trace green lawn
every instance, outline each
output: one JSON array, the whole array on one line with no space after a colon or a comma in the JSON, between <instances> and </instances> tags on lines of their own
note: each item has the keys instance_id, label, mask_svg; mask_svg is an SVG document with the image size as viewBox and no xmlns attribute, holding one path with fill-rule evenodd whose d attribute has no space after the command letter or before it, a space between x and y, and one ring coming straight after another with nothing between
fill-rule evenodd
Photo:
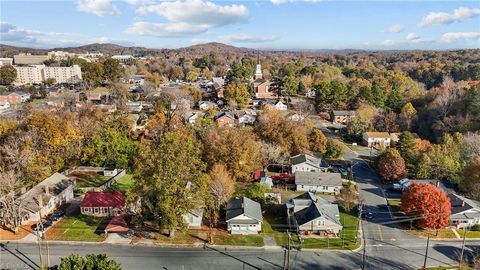
<instances>
[{"instance_id":1,"label":"green lawn","mask_svg":"<svg viewBox=\"0 0 480 270\"><path fill-rule=\"evenodd\" d=\"M87 172L74 171L74 172L69 174L68 176L70 177L74 177L76 180L76 185L78 188L91 187L99 187L111 178L110 176L105 176L101 173L93 172Z\"/></svg>"},{"instance_id":2,"label":"green lawn","mask_svg":"<svg viewBox=\"0 0 480 270\"><path fill-rule=\"evenodd\" d=\"M301 245L304 248L320 248L343 249L351 250L359 247L360 241L357 237L358 220L356 211L354 211L350 214L346 213L341 210L340 217L341 222L344 226L339 238L333 238L329 239L323 238L307 238L303 237L303 241ZM266 211L262 228L262 234L272 236L278 245L283 246L288 246L288 236L286 232L287 224L286 210L284 205L278 205ZM301 244L295 232L290 232L291 240L291 246L297 246Z\"/></svg>"},{"instance_id":3,"label":"green lawn","mask_svg":"<svg viewBox=\"0 0 480 270\"><path fill-rule=\"evenodd\" d=\"M467 233L466 238L480 238L480 231L475 231L467 230ZM457 231L459 235L463 238L464 232L464 230L462 229L458 229Z\"/></svg>"},{"instance_id":4,"label":"green lawn","mask_svg":"<svg viewBox=\"0 0 480 270\"><path fill-rule=\"evenodd\" d=\"M401 201L398 199L387 199L387 202L390 208L392 215L399 216L404 216L400 209L400 205Z\"/></svg>"},{"instance_id":5,"label":"green lawn","mask_svg":"<svg viewBox=\"0 0 480 270\"><path fill-rule=\"evenodd\" d=\"M128 191L133 185L134 183L133 179L133 175L129 174L127 174L121 178L113 185L113 189L118 190L124 192Z\"/></svg>"},{"instance_id":6,"label":"green lawn","mask_svg":"<svg viewBox=\"0 0 480 270\"><path fill-rule=\"evenodd\" d=\"M100 242L105 240L104 229L107 223L108 219L104 218L98 218L82 215L78 215L76 216L67 216L58 221L54 226L47 231L46 235L48 240L73 241L77 241Z\"/></svg>"},{"instance_id":7,"label":"green lawn","mask_svg":"<svg viewBox=\"0 0 480 270\"><path fill-rule=\"evenodd\" d=\"M455 239L457 238L455 234L450 228L440 229L438 231L434 229L426 229L422 230L414 228L411 232L416 235L424 237L427 237L429 234L431 238L434 238L443 239L450 238Z\"/></svg>"},{"instance_id":8,"label":"green lawn","mask_svg":"<svg viewBox=\"0 0 480 270\"><path fill-rule=\"evenodd\" d=\"M358 248L360 245L360 240L357 236L358 222L358 216L356 211L354 210L350 213L346 213L340 208L340 220L343 225L343 229L340 233L340 237L336 238L310 238L302 237L303 240L302 245L303 248L315 248L338 249L343 249L352 250Z\"/></svg>"},{"instance_id":9,"label":"green lawn","mask_svg":"<svg viewBox=\"0 0 480 270\"><path fill-rule=\"evenodd\" d=\"M243 246L251 246L260 247L264 246L264 243L263 236L259 235L241 235L221 234L216 234L214 237L214 244L219 245Z\"/></svg>"}]
</instances>

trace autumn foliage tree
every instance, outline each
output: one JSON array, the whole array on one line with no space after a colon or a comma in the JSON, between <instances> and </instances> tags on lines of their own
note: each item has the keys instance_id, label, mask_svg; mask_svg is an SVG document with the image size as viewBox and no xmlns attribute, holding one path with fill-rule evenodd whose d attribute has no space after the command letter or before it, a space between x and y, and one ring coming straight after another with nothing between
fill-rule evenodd
<instances>
[{"instance_id":1,"label":"autumn foliage tree","mask_svg":"<svg viewBox=\"0 0 480 270\"><path fill-rule=\"evenodd\" d=\"M421 218L416 221L416 226L423 229L428 228L436 229L442 228L448 225L451 212L451 204L449 199L443 191L431 184L422 184L414 183L402 194L400 209L409 216Z\"/></svg>"},{"instance_id":2,"label":"autumn foliage tree","mask_svg":"<svg viewBox=\"0 0 480 270\"><path fill-rule=\"evenodd\" d=\"M380 176L383 180L387 182L391 182L398 181L401 177L405 175L406 169L405 162L399 152L395 149L388 149L380 155L376 163L377 171Z\"/></svg>"},{"instance_id":3,"label":"autumn foliage tree","mask_svg":"<svg viewBox=\"0 0 480 270\"><path fill-rule=\"evenodd\" d=\"M328 141L326 137L320 129L314 127L308 137L309 141L310 149L312 151L318 152L322 152L322 153L326 150L327 142Z\"/></svg>"},{"instance_id":4,"label":"autumn foliage tree","mask_svg":"<svg viewBox=\"0 0 480 270\"><path fill-rule=\"evenodd\" d=\"M467 192L475 199L480 199L480 156L478 156L470 162L464 169L462 175L460 183L460 187L463 191Z\"/></svg>"}]
</instances>

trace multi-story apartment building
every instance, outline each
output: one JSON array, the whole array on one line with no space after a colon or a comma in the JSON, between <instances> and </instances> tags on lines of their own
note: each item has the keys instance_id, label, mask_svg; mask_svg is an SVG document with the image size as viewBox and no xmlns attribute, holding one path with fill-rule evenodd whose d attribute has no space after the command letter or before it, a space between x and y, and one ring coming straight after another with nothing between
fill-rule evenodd
<instances>
[{"instance_id":1,"label":"multi-story apartment building","mask_svg":"<svg viewBox=\"0 0 480 270\"><path fill-rule=\"evenodd\" d=\"M77 65L69 67L47 67L44 65L33 65L29 66L14 66L17 71L17 78L15 84L19 85L28 84L37 84L41 83L45 80L51 78L55 79L55 83L79 83L82 79L81 68Z\"/></svg>"}]
</instances>

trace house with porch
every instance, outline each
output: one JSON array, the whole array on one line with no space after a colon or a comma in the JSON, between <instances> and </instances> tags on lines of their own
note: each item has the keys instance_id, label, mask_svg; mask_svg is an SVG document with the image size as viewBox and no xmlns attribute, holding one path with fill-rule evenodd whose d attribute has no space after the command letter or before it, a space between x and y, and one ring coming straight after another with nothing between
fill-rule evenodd
<instances>
[{"instance_id":1,"label":"house with porch","mask_svg":"<svg viewBox=\"0 0 480 270\"><path fill-rule=\"evenodd\" d=\"M85 215L96 216L117 216L123 214L125 211L126 204L124 194L118 191L102 191L100 192L90 191L86 192L80 206L81 213Z\"/></svg>"},{"instance_id":2,"label":"house with porch","mask_svg":"<svg viewBox=\"0 0 480 270\"><path fill-rule=\"evenodd\" d=\"M362 137L363 137L363 143L365 146L377 148L383 148L390 147L391 141L391 137L389 133L387 132L365 132Z\"/></svg>"},{"instance_id":3,"label":"house with porch","mask_svg":"<svg viewBox=\"0 0 480 270\"><path fill-rule=\"evenodd\" d=\"M450 217L451 225L457 228L457 229L461 228L470 227L476 224L480 224L480 208L477 202L474 201L454 193L450 193L447 195L450 200L451 204L451 215Z\"/></svg>"},{"instance_id":4,"label":"house with porch","mask_svg":"<svg viewBox=\"0 0 480 270\"><path fill-rule=\"evenodd\" d=\"M261 208L260 204L246 197L233 197L228 201L226 209L226 216L225 220L227 224L227 230L232 234L258 234L261 230L263 219Z\"/></svg>"},{"instance_id":5,"label":"house with porch","mask_svg":"<svg viewBox=\"0 0 480 270\"><path fill-rule=\"evenodd\" d=\"M340 215L338 205L330 202L310 192L306 192L292 199L286 204L287 212L287 216L290 221L291 227L301 234L317 234L325 236L332 236L336 237L342 229L343 227L340 221Z\"/></svg>"}]
</instances>

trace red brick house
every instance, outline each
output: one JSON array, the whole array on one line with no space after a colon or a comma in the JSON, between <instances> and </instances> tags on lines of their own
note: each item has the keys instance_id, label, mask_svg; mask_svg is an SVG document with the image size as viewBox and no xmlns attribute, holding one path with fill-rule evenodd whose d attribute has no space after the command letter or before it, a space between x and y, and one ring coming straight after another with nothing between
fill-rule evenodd
<instances>
[{"instance_id":1,"label":"red brick house","mask_svg":"<svg viewBox=\"0 0 480 270\"><path fill-rule=\"evenodd\" d=\"M89 191L85 195L83 200L80 205L81 213L85 215L96 216L117 216L123 214L125 207L125 197L121 192L117 191L108 192L106 191L99 192Z\"/></svg>"}]
</instances>

